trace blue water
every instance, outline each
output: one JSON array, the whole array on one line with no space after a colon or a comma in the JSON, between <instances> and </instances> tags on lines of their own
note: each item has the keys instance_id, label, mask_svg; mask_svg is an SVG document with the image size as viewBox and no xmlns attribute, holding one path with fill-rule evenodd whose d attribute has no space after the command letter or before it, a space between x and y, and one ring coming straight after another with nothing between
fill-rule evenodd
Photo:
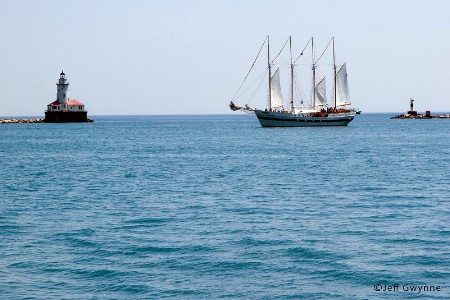
<instances>
[{"instance_id":1,"label":"blue water","mask_svg":"<svg viewBox=\"0 0 450 300\"><path fill-rule=\"evenodd\" d=\"M92 116L96 123L70 124L0 124L0 299L351 299L450 298L450 120L389 120L390 115L362 113L347 127L331 128L261 128L254 116L238 113L234 115L202 116ZM441 291L404 291L405 286L439 286ZM375 284L391 286L399 283L399 290L374 291Z\"/></svg>"}]
</instances>

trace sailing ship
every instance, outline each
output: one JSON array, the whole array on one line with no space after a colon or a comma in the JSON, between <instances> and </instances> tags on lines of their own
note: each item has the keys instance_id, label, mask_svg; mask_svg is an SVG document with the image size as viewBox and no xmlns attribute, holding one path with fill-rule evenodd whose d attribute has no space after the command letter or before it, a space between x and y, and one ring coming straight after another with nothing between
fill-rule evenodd
<instances>
[{"instance_id":1,"label":"sailing ship","mask_svg":"<svg viewBox=\"0 0 450 300\"><path fill-rule=\"evenodd\" d=\"M323 126L347 126L354 118L357 113L356 109L347 108L351 104L348 86L346 64L345 62L338 70L335 61L334 38L331 39L328 47L332 41L333 49L333 71L334 75L333 94L333 105L329 105L326 96L326 76L316 83L316 66L318 61L322 56L318 60L314 61L314 45L313 38L310 39L312 50L312 72L313 80L312 105L308 106L294 106L294 64L292 58L292 41L291 37L289 38L290 46L290 60L291 72L290 76L291 84L290 97L290 109L286 110L283 104L280 80L280 70L278 67L273 73L270 57L269 36L267 36L267 46L269 82L268 103L268 108L263 109L250 108L247 104L242 107L236 105L233 100L229 105L233 112L237 110L254 112L262 127L300 127ZM251 72L255 62L247 75Z\"/></svg>"}]
</instances>

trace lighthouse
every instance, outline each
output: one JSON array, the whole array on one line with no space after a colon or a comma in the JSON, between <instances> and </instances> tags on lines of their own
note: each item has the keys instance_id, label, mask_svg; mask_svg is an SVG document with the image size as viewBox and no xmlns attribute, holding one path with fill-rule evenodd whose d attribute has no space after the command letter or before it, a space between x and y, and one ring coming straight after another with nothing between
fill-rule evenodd
<instances>
[{"instance_id":1,"label":"lighthouse","mask_svg":"<svg viewBox=\"0 0 450 300\"><path fill-rule=\"evenodd\" d=\"M87 118L87 112L83 103L79 101L69 98L69 83L66 78L64 71L62 71L59 78L57 84L56 82L57 87L56 100L51 103L47 105L47 109L45 112L45 117L44 122L50 123L71 122L87 122L92 121Z\"/></svg>"},{"instance_id":2,"label":"lighthouse","mask_svg":"<svg viewBox=\"0 0 450 300\"><path fill-rule=\"evenodd\" d=\"M410 111L406 112L409 114L413 116L417 116L417 111L414 111L414 99L410 98Z\"/></svg>"}]
</instances>

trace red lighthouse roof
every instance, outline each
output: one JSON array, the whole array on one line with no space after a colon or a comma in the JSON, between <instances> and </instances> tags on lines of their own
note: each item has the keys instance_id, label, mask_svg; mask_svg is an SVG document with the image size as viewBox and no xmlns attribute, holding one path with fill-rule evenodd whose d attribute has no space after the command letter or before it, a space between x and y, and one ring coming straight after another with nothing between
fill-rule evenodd
<instances>
[{"instance_id":1,"label":"red lighthouse roof","mask_svg":"<svg viewBox=\"0 0 450 300\"><path fill-rule=\"evenodd\" d=\"M62 104L57 100L53 102L47 105L57 106L60 106Z\"/></svg>"},{"instance_id":2,"label":"red lighthouse roof","mask_svg":"<svg viewBox=\"0 0 450 300\"><path fill-rule=\"evenodd\" d=\"M71 106L80 106L84 105L83 103L76 100L71 99L71 100L68 101L68 105Z\"/></svg>"},{"instance_id":3,"label":"red lighthouse roof","mask_svg":"<svg viewBox=\"0 0 450 300\"><path fill-rule=\"evenodd\" d=\"M70 99L68 102L68 105L71 106L82 106L85 104L77 100ZM59 106L62 104L57 100L53 102L47 105L55 106Z\"/></svg>"}]
</instances>

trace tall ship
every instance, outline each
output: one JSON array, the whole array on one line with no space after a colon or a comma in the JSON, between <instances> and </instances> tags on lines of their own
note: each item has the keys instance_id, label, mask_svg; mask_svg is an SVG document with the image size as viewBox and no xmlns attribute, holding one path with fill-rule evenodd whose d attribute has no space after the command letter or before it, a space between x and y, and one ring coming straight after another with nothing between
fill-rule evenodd
<instances>
[{"instance_id":1,"label":"tall ship","mask_svg":"<svg viewBox=\"0 0 450 300\"><path fill-rule=\"evenodd\" d=\"M252 70L266 42L267 42L268 98L266 109L251 108L248 103L243 106L239 106L234 103L239 90L229 105L232 111L239 111L254 112L262 127L301 127L324 126L347 126L354 118L358 110L349 107L351 104L347 76L346 63L338 67L336 64L334 38L331 39L321 56L316 61L314 57L314 41L312 36L298 58L294 62L292 56L292 38L289 36L290 60L290 95L289 108L285 109L282 97L280 75L280 68L273 69L273 62L276 58L271 61L270 56L269 36L268 35L262 46L258 55L244 80L243 84ZM295 87L294 74L295 62L303 53L310 43L311 45L312 61L311 65L312 73L312 92L310 104L305 105L303 99L298 106L294 100L294 91ZM318 62L322 57L332 43L333 59L333 74L332 99L329 104L326 94L327 88L325 75L318 81L316 71ZM287 41L280 52L285 48Z\"/></svg>"}]
</instances>

